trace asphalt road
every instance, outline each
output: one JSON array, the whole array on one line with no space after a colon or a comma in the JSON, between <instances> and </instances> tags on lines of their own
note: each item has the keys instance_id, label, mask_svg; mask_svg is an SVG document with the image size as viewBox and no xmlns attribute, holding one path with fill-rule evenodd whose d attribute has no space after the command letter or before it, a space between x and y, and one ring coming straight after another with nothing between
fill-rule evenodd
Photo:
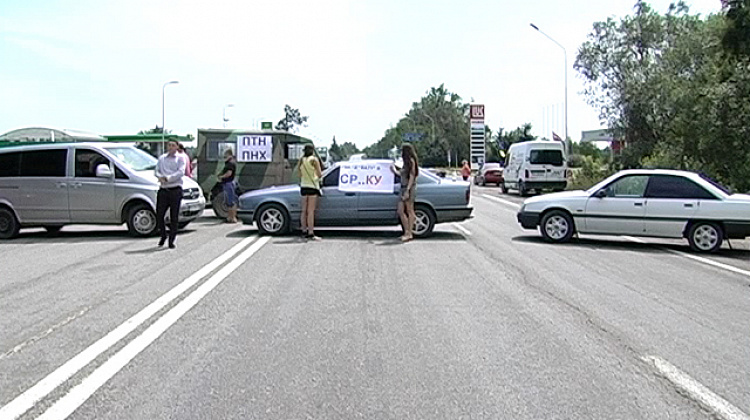
<instances>
[{"instance_id":1,"label":"asphalt road","mask_svg":"<svg viewBox=\"0 0 750 420\"><path fill-rule=\"evenodd\" d=\"M460 224L439 225L433 237L401 244L397 229L320 229L321 242L308 242L296 237L259 237L253 227L218 223L215 219L203 217L178 236L176 250L156 249L156 239L130 239L124 227L72 226L51 237L42 230L22 231L21 238L0 243L0 419L357 419L748 419L750 404L750 244L739 240L710 256L692 254L684 241L583 236L566 245L547 245L536 231L522 230L514 218L521 197L500 194L497 188L473 187L474 218Z\"/></svg>"}]
</instances>

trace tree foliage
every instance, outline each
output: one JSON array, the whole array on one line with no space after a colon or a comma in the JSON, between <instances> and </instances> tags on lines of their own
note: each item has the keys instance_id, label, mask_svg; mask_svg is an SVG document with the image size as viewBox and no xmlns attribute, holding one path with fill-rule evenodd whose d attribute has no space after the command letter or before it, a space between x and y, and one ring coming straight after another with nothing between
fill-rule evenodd
<instances>
[{"instance_id":1,"label":"tree foliage","mask_svg":"<svg viewBox=\"0 0 750 420\"><path fill-rule=\"evenodd\" d=\"M599 109L601 119L616 135L627 142L618 163L625 167L665 167L702 171L724 183L743 191L750 189L750 170L746 163L750 158L750 104L747 100L750 94L750 69L747 58L725 48L726 36L731 27L727 14L711 15L705 18L690 14L684 3L673 4L664 15L654 12L647 3L638 0L632 16L595 23L588 41L580 48L575 66L586 81L585 93L590 104Z\"/></svg>"},{"instance_id":2,"label":"tree foliage","mask_svg":"<svg viewBox=\"0 0 750 420\"><path fill-rule=\"evenodd\" d=\"M300 110L292 108L287 104L284 109L285 115L276 125L275 128L277 130L281 130L291 132L295 132L298 130L297 126L304 126L308 119L308 116L301 116Z\"/></svg>"},{"instance_id":3,"label":"tree foliage","mask_svg":"<svg viewBox=\"0 0 750 420\"><path fill-rule=\"evenodd\" d=\"M411 108L398 122L395 127L389 128L378 142L368 147L363 151L370 157L377 157L386 158L389 150L395 147L400 147L403 142L404 134L411 133L421 134L421 140L413 142L422 165L427 166L445 166L448 162L448 153L458 158L458 162L464 159L469 159L469 104L462 103L462 98L458 95L449 91L441 84L438 88L432 87L418 102L414 102Z\"/></svg>"}]
</instances>

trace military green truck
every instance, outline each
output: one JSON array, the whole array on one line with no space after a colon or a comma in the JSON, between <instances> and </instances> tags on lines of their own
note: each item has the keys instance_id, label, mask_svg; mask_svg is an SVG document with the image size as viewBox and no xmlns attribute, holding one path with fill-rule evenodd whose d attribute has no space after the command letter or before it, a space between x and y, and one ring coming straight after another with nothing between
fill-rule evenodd
<instances>
[{"instance_id":1,"label":"military green truck","mask_svg":"<svg viewBox=\"0 0 750 420\"><path fill-rule=\"evenodd\" d=\"M263 130L202 129L198 129L196 154L197 162L197 180L206 195L206 201L210 202L217 217L226 219L227 213L223 192L217 178L224 166L224 151L231 148L237 161L237 173L238 193L271 186L299 183L299 178L294 170L306 144L314 144L311 140L285 131Z\"/></svg>"}]
</instances>

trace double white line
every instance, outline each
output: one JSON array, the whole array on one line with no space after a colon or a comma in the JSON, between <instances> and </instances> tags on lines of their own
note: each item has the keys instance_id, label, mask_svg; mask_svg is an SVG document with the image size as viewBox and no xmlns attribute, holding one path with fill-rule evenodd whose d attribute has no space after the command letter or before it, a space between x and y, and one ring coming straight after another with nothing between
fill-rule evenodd
<instances>
[{"instance_id":1,"label":"double white line","mask_svg":"<svg viewBox=\"0 0 750 420\"><path fill-rule=\"evenodd\" d=\"M102 338L87 348L0 409L0 420L15 420L32 408L37 403L106 351L215 270L224 265L220 270L151 325L144 332L134 339L43 413L40 419L65 419L72 413L123 367L155 340L227 277L269 241L269 237L263 237L255 241L256 236L245 239L189 277ZM232 258L242 251L238 257Z\"/></svg>"}]
</instances>

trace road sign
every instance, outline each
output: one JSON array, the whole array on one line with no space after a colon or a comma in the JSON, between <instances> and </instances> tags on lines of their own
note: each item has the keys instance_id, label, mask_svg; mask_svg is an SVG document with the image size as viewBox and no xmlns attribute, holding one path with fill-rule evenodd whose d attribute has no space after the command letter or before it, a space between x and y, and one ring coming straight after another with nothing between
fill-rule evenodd
<instances>
[{"instance_id":1,"label":"road sign","mask_svg":"<svg viewBox=\"0 0 750 420\"><path fill-rule=\"evenodd\" d=\"M407 142L421 141L424 136L424 133L403 133L402 136L402 141Z\"/></svg>"},{"instance_id":2,"label":"road sign","mask_svg":"<svg viewBox=\"0 0 750 420\"><path fill-rule=\"evenodd\" d=\"M272 122L261 122L261 129L266 130L271 130L272 128Z\"/></svg>"}]
</instances>

